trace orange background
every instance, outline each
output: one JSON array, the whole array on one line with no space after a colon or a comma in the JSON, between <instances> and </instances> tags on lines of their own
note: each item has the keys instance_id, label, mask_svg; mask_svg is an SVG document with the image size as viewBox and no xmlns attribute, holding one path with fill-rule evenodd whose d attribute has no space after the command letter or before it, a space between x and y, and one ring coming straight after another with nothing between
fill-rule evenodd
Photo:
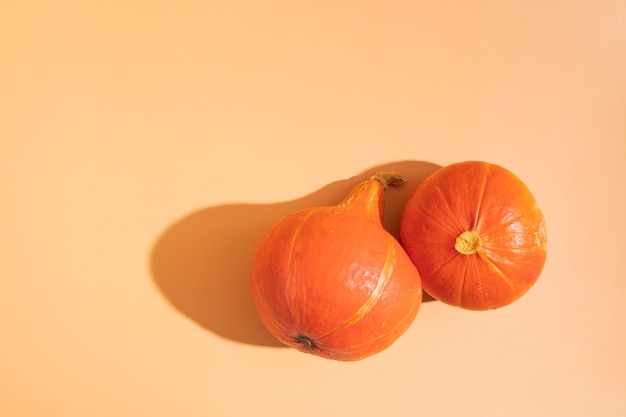
<instances>
[{"instance_id":1,"label":"orange background","mask_svg":"<svg viewBox=\"0 0 626 417\"><path fill-rule=\"evenodd\" d=\"M626 2L618 0L578 1L158 1L62 1L3 1L0 8L0 415L5 416L353 416L626 416L626 240ZM279 347L258 323L247 288L251 256L258 239L274 220L300 207L336 203L358 178L381 168L399 168L411 179L405 188L389 191L387 226L393 231L403 200L422 178L440 166L473 158L506 166L530 186L546 216L549 240L548 262L536 286L517 303L491 312L469 312L434 302L424 303L414 324L390 349L363 361L343 364Z\"/></svg>"}]
</instances>

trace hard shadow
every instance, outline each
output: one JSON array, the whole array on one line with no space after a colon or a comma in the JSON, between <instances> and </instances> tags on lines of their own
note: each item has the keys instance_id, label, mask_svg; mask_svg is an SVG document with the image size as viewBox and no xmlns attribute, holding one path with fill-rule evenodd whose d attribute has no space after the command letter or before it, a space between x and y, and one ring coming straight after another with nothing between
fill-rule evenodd
<instances>
[{"instance_id":1,"label":"hard shadow","mask_svg":"<svg viewBox=\"0 0 626 417\"><path fill-rule=\"evenodd\" d=\"M154 283L171 305L200 326L224 338L243 343L267 346L283 346L263 326L257 316L249 288L249 283L253 253L263 234L277 221L288 214L304 208L338 204L355 184L379 171L390 170L398 171L408 179L404 186L387 189L383 223L386 229L397 238L402 210L410 194L425 177L440 168L440 165L419 161L400 161L374 167L352 178L332 183L310 194L295 200L270 204L228 204L209 207L190 213L166 228L157 239L151 250L149 262ZM424 302L433 299L425 295Z\"/></svg>"}]
</instances>

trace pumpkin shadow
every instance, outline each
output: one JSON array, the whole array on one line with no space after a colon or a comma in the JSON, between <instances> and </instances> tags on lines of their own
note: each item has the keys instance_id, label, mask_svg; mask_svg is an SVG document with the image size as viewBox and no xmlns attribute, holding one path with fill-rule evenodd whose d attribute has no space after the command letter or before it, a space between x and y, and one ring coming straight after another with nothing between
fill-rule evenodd
<instances>
[{"instance_id":1,"label":"pumpkin shadow","mask_svg":"<svg viewBox=\"0 0 626 417\"><path fill-rule=\"evenodd\" d=\"M165 229L156 240L149 255L149 261L153 282L168 302L182 314L200 326L221 337L242 343L266 346L283 346L265 329L257 315L249 287L253 254L258 243L270 226L289 213L305 208L338 204L355 184L379 171L390 170L398 171L408 179L405 186L387 189L383 222L386 229L397 238L402 210L409 196L417 185L427 176L442 166L420 161L401 161L374 167L350 179L335 182L299 199L271 204L229 204L207 207L191 213L176 221ZM425 294L424 301L434 300Z\"/></svg>"}]
</instances>

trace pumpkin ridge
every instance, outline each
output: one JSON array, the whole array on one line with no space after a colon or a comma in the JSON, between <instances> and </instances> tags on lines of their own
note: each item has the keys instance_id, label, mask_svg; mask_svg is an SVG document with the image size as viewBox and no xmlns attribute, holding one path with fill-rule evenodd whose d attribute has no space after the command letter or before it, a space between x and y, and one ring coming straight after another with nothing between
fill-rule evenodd
<instances>
[{"instance_id":1,"label":"pumpkin ridge","mask_svg":"<svg viewBox=\"0 0 626 417\"><path fill-rule=\"evenodd\" d=\"M532 245L518 246L511 245L507 246L498 246L487 244L485 244L482 246L488 250L503 251L533 252L541 247L535 243L531 244Z\"/></svg>"},{"instance_id":2,"label":"pumpkin ridge","mask_svg":"<svg viewBox=\"0 0 626 417\"><path fill-rule=\"evenodd\" d=\"M413 308L408 311L406 315L393 326L387 328L388 330L387 332L379 334L375 337L362 342L351 345L351 349L360 347L367 344L374 342L387 337L395 332L400 328L406 325L406 321L412 316L415 310L419 310L420 304L419 302L415 302ZM422 297L422 289L416 293L417 297Z\"/></svg>"},{"instance_id":3,"label":"pumpkin ridge","mask_svg":"<svg viewBox=\"0 0 626 417\"><path fill-rule=\"evenodd\" d=\"M459 287L458 302L459 305L463 305L463 290L465 285L466 279L468 272L468 268L471 256L463 255L465 258L464 266L463 270L462 277ZM461 255L463 254L458 253Z\"/></svg>"},{"instance_id":4,"label":"pumpkin ridge","mask_svg":"<svg viewBox=\"0 0 626 417\"><path fill-rule=\"evenodd\" d=\"M483 231L483 234L489 234L497 232L504 228L509 226L515 222L520 220L524 218L526 213L522 212L517 215L509 219L505 222L497 225L494 228Z\"/></svg>"},{"instance_id":5,"label":"pumpkin ridge","mask_svg":"<svg viewBox=\"0 0 626 417\"><path fill-rule=\"evenodd\" d=\"M485 172L481 186L477 204L476 211L473 224L470 228L470 230L477 230L479 222L481 208L484 197L484 193L486 188L488 176L489 168L489 164L486 167L487 172Z\"/></svg>"},{"instance_id":6,"label":"pumpkin ridge","mask_svg":"<svg viewBox=\"0 0 626 417\"><path fill-rule=\"evenodd\" d=\"M321 210L321 208L312 208L303 216L294 233L291 240L291 244L287 258L289 261L287 266L288 276L285 286L285 297L289 310L291 319L298 334L300 334L300 328L298 320L296 320L295 314L294 301L296 297L296 277L294 261L294 256L293 256L296 246L296 242L300 236L302 230L307 222L313 215Z\"/></svg>"},{"instance_id":7,"label":"pumpkin ridge","mask_svg":"<svg viewBox=\"0 0 626 417\"><path fill-rule=\"evenodd\" d=\"M507 276L500 270L496 264L487 254L482 251L478 252L478 256L479 255L481 260L486 263L489 267L501 277L504 282L505 282L515 291L516 287L515 286Z\"/></svg>"},{"instance_id":8,"label":"pumpkin ridge","mask_svg":"<svg viewBox=\"0 0 626 417\"><path fill-rule=\"evenodd\" d=\"M438 183L435 187L444 203L448 212L449 219L453 219L459 230L466 230L467 228L461 225L457 216L453 210L452 209L449 202L448 201L445 193L441 188L439 184Z\"/></svg>"},{"instance_id":9,"label":"pumpkin ridge","mask_svg":"<svg viewBox=\"0 0 626 417\"><path fill-rule=\"evenodd\" d=\"M508 226L525 217L529 214L538 211L541 213L539 206L536 201L532 205L528 206L525 210L520 211L516 216L512 217L505 222L497 225L492 229L485 230L483 233L488 234L496 232Z\"/></svg>"},{"instance_id":10,"label":"pumpkin ridge","mask_svg":"<svg viewBox=\"0 0 626 417\"><path fill-rule=\"evenodd\" d=\"M383 293L390 281L395 268L396 260L395 246L393 238L389 235L388 240L388 249L387 256L385 260L378 280L376 286L368 298L358 310L342 323L331 330L320 336L317 336L316 339L320 339L342 328L352 326L360 320L373 309L380 299Z\"/></svg>"},{"instance_id":11,"label":"pumpkin ridge","mask_svg":"<svg viewBox=\"0 0 626 417\"><path fill-rule=\"evenodd\" d=\"M458 232L453 230L446 225L445 223L441 222L434 217L428 212L421 207L418 207L419 212L424 216L430 219L436 224L451 235L451 236L455 236L459 233Z\"/></svg>"},{"instance_id":12,"label":"pumpkin ridge","mask_svg":"<svg viewBox=\"0 0 626 417\"><path fill-rule=\"evenodd\" d=\"M489 299L489 295L486 288L483 284L483 279L482 274L479 273L479 268L477 262L476 257L472 257L473 266L477 271L476 275L478 279L480 286L485 297L485 301ZM478 251L479 256L479 260L480 258L480 253L483 251Z\"/></svg>"},{"instance_id":13,"label":"pumpkin ridge","mask_svg":"<svg viewBox=\"0 0 626 417\"><path fill-rule=\"evenodd\" d=\"M462 254L455 251L450 258L445 261L440 263L440 264L436 269L432 271L427 275L422 275L422 278L429 278L436 274L437 273L444 267L448 265L452 260L458 256L462 256ZM421 275L421 270L420 273Z\"/></svg>"},{"instance_id":14,"label":"pumpkin ridge","mask_svg":"<svg viewBox=\"0 0 626 417\"><path fill-rule=\"evenodd\" d=\"M526 245L520 245L508 244L505 246L497 246L489 243L489 241L484 242L486 247L497 250L523 249L532 250L539 249L545 246L546 242L545 228L545 224L541 221L539 227L540 231L535 235L535 241ZM523 220L527 213L521 213L521 214L494 229L489 232L485 232L484 235L493 234L506 227L510 226L517 221Z\"/></svg>"}]
</instances>

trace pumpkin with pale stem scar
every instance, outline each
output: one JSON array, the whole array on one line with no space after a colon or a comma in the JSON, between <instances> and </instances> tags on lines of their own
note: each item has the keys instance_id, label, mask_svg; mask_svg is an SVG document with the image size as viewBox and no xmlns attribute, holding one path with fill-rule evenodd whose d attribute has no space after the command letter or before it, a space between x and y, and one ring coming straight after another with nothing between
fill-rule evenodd
<instances>
[{"instance_id":1,"label":"pumpkin with pale stem scar","mask_svg":"<svg viewBox=\"0 0 626 417\"><path fill-rule=\"evenodd\" d=\"M526 293L537 280L545 263L547 251L547 238L544 217L532 193L520 179L503 167L485 162L469 161L449 165L433 173L422 182L411 195L403 211L400 229L400 241L419 271L425 292L444 303L472 310L482 310L498 308L512 303Z\"/></svg>"}]
</instances>

